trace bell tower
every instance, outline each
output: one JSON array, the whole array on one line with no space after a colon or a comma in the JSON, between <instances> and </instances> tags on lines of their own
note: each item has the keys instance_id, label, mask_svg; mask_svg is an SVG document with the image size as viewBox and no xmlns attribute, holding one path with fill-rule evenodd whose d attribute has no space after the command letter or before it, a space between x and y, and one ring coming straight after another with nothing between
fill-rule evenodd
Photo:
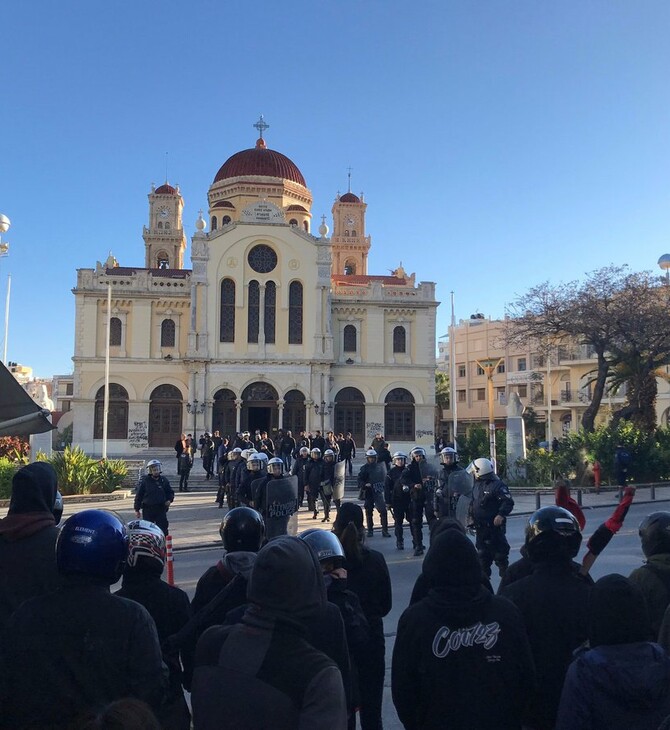
<instances>
[{"instance_id":1,"label":"bell tower","mask_svg":"<svg viewBox=\"0 0 670 730\"><path fill-rule=\"evenodd\" d=\"M186 246L186 239L182 222L183 200L178 187L173 187L167 182L157 188L153 186L148 196L149 202L149 225L143 228L143 237L145 244L145 268L183 269L183 258Z\"/></svg>"},{"instance_id":2,"label":"bell tower","mask_svg":"<svg viewBox=\"0 0 670 730\"><path fill-rule=\"evenodd\" d=\"M332 271L337 274L367 275L367 258L371 243L370 237L365 235L365 216L367 205L363 199L363 194L359 197L351 192L351 170L349 170L349 180L348 191L342 195L337 195L332 208L333 222L333 234L331 240L333 262Z\"/></svg>"}]
</instances>

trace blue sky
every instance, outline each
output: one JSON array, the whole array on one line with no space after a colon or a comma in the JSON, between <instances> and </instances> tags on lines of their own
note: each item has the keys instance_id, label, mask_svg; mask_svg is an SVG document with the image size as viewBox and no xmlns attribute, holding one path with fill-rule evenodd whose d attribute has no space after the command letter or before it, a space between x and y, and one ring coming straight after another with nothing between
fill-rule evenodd
<instances>
[{"instance_id":1,"label":"blue sky","mask_svg":"<svg viewBox=\"0 0 670 730\"><path fill-rule=\"evenodd\" d=\"M670 250L670 8L667 0L562 1L522 0L283 2L118 0L114 2L36 0L1 4L0 211L11 218L10 256L0 260L0 308L3 312L8 272L12 277L8 358L33 367L38 376L70 372L74 338L74 296L77 268L91 268L111 250L123 266L144 265L142 226L147 222L149 184L164 182L167 151L169 180L182 186L188 239L215 173L228 156L255 143L253 124L262 112L271 126L266 135L269 147L287 155L299 166L314 196L314 229L347 183L347 167L353 167L352 190L365 192L372 245L369 273L383 273L399 265L438 285L438 334L446 333L450 319L450 291L454 290L458 319L476 312L502 317L506 303L542 280L565 281L612 262L655 271L657 258Z\"/></svg>"}]
</instances>

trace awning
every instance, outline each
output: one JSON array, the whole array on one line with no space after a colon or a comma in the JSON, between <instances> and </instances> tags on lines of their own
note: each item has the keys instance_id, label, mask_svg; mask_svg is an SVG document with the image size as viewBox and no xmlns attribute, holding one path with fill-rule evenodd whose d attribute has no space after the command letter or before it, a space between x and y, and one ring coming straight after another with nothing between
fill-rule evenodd
<instances>
[{"instance_id":1,"label":"awning","mask_svg":"<svg viewBox=\"0 0 670 730\"><path fill-rule=\"evenodd\" d=\"M24 436L51 431L55 428L49 421L50 411L39 406L21 386L4 364L0 362L0 436Z\"/></svg>"}]
</instances>

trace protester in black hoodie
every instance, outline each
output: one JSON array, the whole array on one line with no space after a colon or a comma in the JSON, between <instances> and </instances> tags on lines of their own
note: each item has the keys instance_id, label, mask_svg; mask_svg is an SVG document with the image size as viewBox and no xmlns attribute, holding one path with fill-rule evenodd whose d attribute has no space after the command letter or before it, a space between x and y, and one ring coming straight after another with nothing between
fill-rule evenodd
<instances>
[{"instance_id":1,"label":"protester in black hoodie","mask_svg":"<svg viewBox=\"0 0 670 730\"><path fill-rule=\"evenodd\" d=\"M248 589L249 605L240 624L233 626L216 626L207 630L198 643L192 691L194 726L200 730L231 728L287 730L300 727L320 727L338 730L346 729L346 702L341 675L335 664L305 641L303 621L323 610L326 602L326 592L318 561L308 545L297 538L283 536L271 541L259 552L252 571Z\"/></svg>"},{"instance_id":2,"label":"protester in black hoodie","mask_svg":"<svg viewBox=\"0 0 670 730\"><path fill-rule=\"evenodd\" d=\"M52 466L44 462L35 462L18 470L13 477L11 499L7 516L0 521L0 631L15 609L27 599L55 590L61 584L56 565L55 547L58 530L53 513L57 492L57 476Z\"/></svg>"},{"instance_id":3,"label":"protester in black hoodie","mask_svg":"<svg viewBox=\"0 0 670 730\"><path fill-rule=\"evenodd\" d=\"M481 585L482 572L475 548L468 538L454 528L434 537L421 569L431 587L428 596L406 609L399 621L392 663L392 696L399 718L407 730L466 728L470 730L519 730L526 696L534 684L534 669L530 648L519 611L507 601L494 596Z\"/></svg>"},{"instance_id":4,"label":"protester in black hoodie","mask_svg":"<svg viewBox=\"0 0 670 730\"><path fill-rule=\"evenodd\" d=\"M589 603L589 644L576 657L568 669L561 697L556 726L557 730L644 730L648 728L657 728L670 712L670 657L659 644L653 642L648 609L641 589L624 576L613 574L597 580L591 592Z\"/></svg>"}]
</instances>

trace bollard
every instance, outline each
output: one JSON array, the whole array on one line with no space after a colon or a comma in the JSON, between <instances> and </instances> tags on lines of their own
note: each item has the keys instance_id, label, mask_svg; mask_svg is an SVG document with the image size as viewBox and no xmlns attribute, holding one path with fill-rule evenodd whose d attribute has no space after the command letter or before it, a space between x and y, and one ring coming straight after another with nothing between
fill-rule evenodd
<instances>
[{"instance_id":1,"label":"bollard","mask_svg":"<svg viewBox=\"0 0 670 730\"><path fill-rule=\"evenodd\" d=\"M582 499L582 491L583 490L579 489L577 491L577 502L580 507L583 506Z\"/></svg>"},{"instance_id":2,"label":"bollard","mask_svg":"<svg viewBox=\"0 0 670 730\"><path fill-rule=\"evenodd\" d=\"M653 502L656 498L656 488L655 484L652 484L650 488L650 497Z\"/></svg>"},{"instance_id":3,"label":"bollard","mask_svg":"<svg viewBox=\"0 0 670 730\"><path fill-rule=\"evenodd\" d=\"M536 498L536 510L539 510L541 507L541 495L539 491L537 491L535 496Z\"/></svg>"},{"instance_id":4,"label":"bollard","mask_svg":"<svg viewBox=\"0 0 670 730\"><path fill-rule=\"evenodd\" d=\"M166 551L167 573L167 583L172 586L174 585L174 573L173 558L172 541L172 537L169 533L166 538Z\"/></svg>"}]
</instances>

